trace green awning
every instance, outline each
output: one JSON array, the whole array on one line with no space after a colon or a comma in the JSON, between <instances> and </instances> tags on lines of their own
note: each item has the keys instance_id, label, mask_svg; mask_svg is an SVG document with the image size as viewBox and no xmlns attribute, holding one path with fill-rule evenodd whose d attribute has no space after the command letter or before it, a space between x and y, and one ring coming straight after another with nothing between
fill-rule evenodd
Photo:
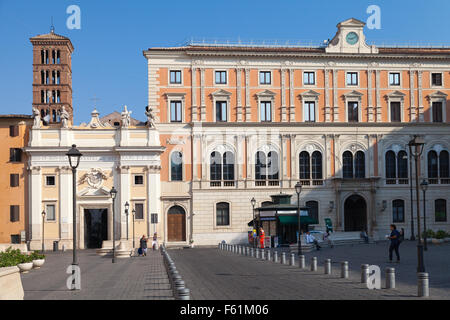
<instances>
[{"instance_id":1,"label":"green awning","mask_svg":"<svg viewBox=\"0 0 450 320\"><path fill-rule=\"evenodd\" d=\"M298 225L298 216L294 215L279 215L278 218L281 224L285 224ZM301 224L317 224L318 222L314 219L308 216L302 216L301 219Z\"/></svg>"}]
</instances>

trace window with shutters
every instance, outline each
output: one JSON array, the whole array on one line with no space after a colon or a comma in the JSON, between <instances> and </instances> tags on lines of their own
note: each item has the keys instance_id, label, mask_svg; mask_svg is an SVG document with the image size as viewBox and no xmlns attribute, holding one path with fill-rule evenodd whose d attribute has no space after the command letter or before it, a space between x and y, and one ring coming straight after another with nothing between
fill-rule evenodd
<instances>
[{"instance_id":1,"label":"window with shutters","mask_svg":"<svg viewBox=\"0 0 450 320\"><path fill-rule=\"evenodd\" d=\"M10 208L10 221L13 222L18 222L20 219L20 213L19 206L17 205L11 205Z\"/></svg>"},{"instance_id":2,"label":"window with shutters","mask_svg":"<svg viewBox=\"0 0 450 320\"><path fill-rule=\"evenodd\" d=\"M19 174L10 174L10 187L18 187L19 185Z\"/></svg>"},{"instance_id":3,"label":"window with shutters","mask_svg":"<svg viewBox=\"0 0 450 320\"><path fill-rule=\"evenodd\" d=\"M19 148L10 148L10 162L21 162L22 160L22 150Z\"/></svg>"},{"instance_id":4,"label":"window with shutters","mask_svg":"<svg viewBox=\"0 0 450 320\"><path fill-rule=\"evenodd\" d=\"M435 200L435 222L446 222L447 220L447 215L446 200L444 199L439 199Z\"/></svg>"},{"instance_id":5,"label":"window with shutters","mask_svg":"<svg viewBox=\"0 0 450 320\"><path fill-rule=\"evenodd\" d=\"M47 204L46 207L46 220L49 221L56 221L56 206L53 204Z\"/></svg>"},{"instance_id":6,"label":"window with shutters","mask_svg":"<svg viewBox=\"0 0 450 320\"><path fill-rule=\"evenodd\" d=\"M431 78L432 82L432 86L442 86L442 73L432 73Z\"/></svg>"},{"instance_id":7,"label":"window with shutters","mask_svg":"<svg viewBox=\"0 0 450 320\"><path fill-rule=\"evenodd\" d=\"M443 106L442 102L432 102L432 121L435 122L443 122L443 110L442 106Z\"/></svg>"},{"instance_id":8,"label":"window with shutters","mask_svg":"<svg viewBox=\"0 0 450 320\"><path fill-rule=\"evenodd\" d=\"M136 203L135 206L135 219L138 220L143 220L144 218L144 204L142 203Z\"/></svg>"},{"instance_id":9,"label":"window with shutters","mask_svg":"<svg viewBox=\"0 0 450 320\"><path fill-rule=\"evenodd\" d=\"M9 127L10 137L15 137L19 135L19 127L16 125L12 125L10 126Z\"/></svg>"},{"instance_id":10,"label":"window with shutters","mask_svg":"<svg viewBox=\"0 0 450 320\"><path fill-rule=\"evenodd\" d=\"M393 201L392 206L393 221L394 223L398 223L405 222L405 205L404 200L398 199L397 199Z\"/></svg>"}]
</instances>

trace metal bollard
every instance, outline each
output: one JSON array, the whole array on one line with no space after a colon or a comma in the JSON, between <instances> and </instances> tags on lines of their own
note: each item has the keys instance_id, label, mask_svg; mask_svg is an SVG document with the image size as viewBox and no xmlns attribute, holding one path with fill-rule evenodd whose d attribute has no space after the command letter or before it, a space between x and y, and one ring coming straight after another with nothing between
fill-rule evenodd
<instances>
[{"instance_id":1,"label":"metal bollard","mask_svg":"<svg viewBox=\"0 0 450 320\"><path fill-rule=\"evenodd\" d=\"M417 273L418 279L418 297L428 297L429 295L429 277L428 273Z\"/></svg>"},{"instance_id":2,"label":"metal bollard","mask_svg":"<svg viewBox=\"0 0 450 320\"><path fill-rule=\"evenodd\" d=\"M271 250L267 250L266 259L267 261L271 261Z\"/></svg>"},{"instance_id":3,"label":"metal bollard","mask_svg":"<svg viewBox=\"0 0 450 320\"><path fill-rule=\"evenodd\" d=\"M395 287L395 268L388 268L390 267L386 268L386 289L394 289Z\"/></svg>"},{"instance_id":4,"label":"metal bollard","mask_svg":"<svg viewBox=\"0 0 450 320\"><path fill-rule=\"evenodd\" d=\"M243 254L243 246L239 246L239 252L242 256Z\"/></svg>"},{"instance_id":5,"label":"metal bollard","mask_svg":"<svg viewBox=\"0 0 450 320\"><path fill-rule=\"evenodd\" d=\"M178 279L174 281L174 286L175 292L173 293L178 294L179 289L184 289L185 287L185 282L182 280L180 279Z\"/></svg>"},{"instance_id":6,"label":"metal bollard","mask_svg":"<svg viewBox=\"0 0 450 320\"><path fill-rule=\"evenodd\" d=\"M286 255L285 251L284 253L283 251L281 254L281 264L287 264Z\"/></svg>"},{"instance_id":7,"label":"metal bollard","mask_svg":"<svg viewBox=\"0 0 450 320\"><path fill-rule=\"evenodd\" d=\"M317 271L317 257L313 257L311 261L311 271Z\"/></svg>"},{"instance_id":8,"label":"metal bollard","mask_svg":"<svg viewBox=\"0 0 450 320\"><path fill-rule=\"evenodd\" d=\"M367 264L362 264L361 267L361 283L367 283L368 278L369 274L369 269L368 271L369 265Z\"/></svg>"},{"instance_id":9,"label":"metal bollard","mask_svg":"<svg viewBox=\"0 0 450 320\"><path fill-rule=\"evenodd\" d=\"M344 261L342 262L341 263L341 278L348 279L349 275L349 266L348 261Z\"/></svg>"},{"instance_id":10,"label":"metal bollard","mask_svg":"<svg viewBox=\"0 0 450 320\"><path fill-rule=\"evenodd\" d=\"M273 261L276 263L278 263L278 251L275 250L273 256Z\"/></svg>"},{"instance_id":11,"label":"metal bollard","mask_svg":"<svg viewBox=\"0 0 450 320\"><path fill-rule=\"evenodd\" d=\"M304 255L300 255L299 258L299 268L304 269L305 269L305 257Z\"/></svg>"},{"instance_id":12,"label":"metal bollard","mask_svg":"<svg viewBox=\"0 0 450 320\"><path fill-rule=\"evenodd\" d=\"M264 260L265 260L265 249L261 249L261 259Z\"/></svg>"},{"instance_id":13,"label":"metal bollard","mask_svg":"<svg viewBox=\"0 0 450 320\"><path fill-rule=\"evenodd\" d=\"M331 274L331 259L325 259L324 272L324 274Z\"/></svg>"},{"instance_id":14,"label":"metal bollard","mask_svg":"<svg viewBox=\"0 0 450 320\"><path fill-rule=\"evenodd\" d=\"M291 253L290 258L290 264L291 266L295 266L295 254L293 253Z\"/></svg>"},{"instance_id":15,"label":"metal bollard","mask_svg":"<svg viewBox=\"0 0 450 320\"><path fill-rule=\"evenodd\" d=\"M180 288L177 293L178 299L183 300L190 300L190 290L186 288Z\"/></svg>"},{"instance_id":16,"label":"metal bollard","mask_svg":"<svg viewBox=\"0 0 450 320\"><path fill-rule=\"evenodd\" d=\"M245 247L245 256L249 256L249 247Z\"/></svg>"},{"instance_id":17,"label":"metal bollard","mask_svg":"<svg viewBox=\"0 0 450 320\"><path fill-rule=\"evenodd\" d=\"M256 256L255 254L256 259L259 259L260 255L260 249L256 249Z\"/></svg>"}]
</instances>

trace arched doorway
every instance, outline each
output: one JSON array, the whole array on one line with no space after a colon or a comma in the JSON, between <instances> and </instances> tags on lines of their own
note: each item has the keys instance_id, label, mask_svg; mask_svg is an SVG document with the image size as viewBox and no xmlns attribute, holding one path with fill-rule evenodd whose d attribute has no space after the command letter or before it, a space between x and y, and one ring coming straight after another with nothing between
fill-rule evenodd
<instances>
[{"instance_id":1,"label":"arched doorway","mask_svg":"<svg viewBox=\"0 0 450 320\"><path fill-rule=\"evenodd\" d=\"M366 202L364 198L358 195L352 195L345 200L344 207L344 216L345 230L346 232L353 231L359 231L363 230L363 229L367 231L367 207Z\"/></svg>"},{"instance_id":2,"label":"arched doorway","mask_svg":"<svg viewBox=\"0 0 450 320\"><path fill-rule=\"evenodd\" d=\"M167 225L168 231L168 241L186 241L186 216L185 211L182 207L178 206L174 206L169 209L168 214L168 227Z\"/></svg>"}]
</instances>

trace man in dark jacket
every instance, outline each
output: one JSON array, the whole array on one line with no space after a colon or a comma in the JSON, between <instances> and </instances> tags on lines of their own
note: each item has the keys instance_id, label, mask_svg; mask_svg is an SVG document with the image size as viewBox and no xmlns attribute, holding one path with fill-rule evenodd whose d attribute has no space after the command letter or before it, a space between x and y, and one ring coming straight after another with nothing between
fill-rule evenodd
<instances>
[{"instance_id":1,"label":"man in dark jacket","mask_svg":"<svg viewBox=\"0 0 450 320\"><path fill-rule=\"evenodd\" d=\"M146 256L147 250L147 243L148 239L147 239L144 234L140 240L140 248L142 252L143 255Z\"/></svg>"},{"instance_id":2,"label":"man in dark jacket","mask_svg":"<svg viewBox=\"0 0 450 320\"><path fill-rule=\"evenodd\" d=\"M392 224L390 227L391 231L391 233L389 237L390 241L389 254L389 261L392 262L393 251L395 251L395 252L397 259L397 263L401 262L400 261L399 249L400 241L400 234L396 228L396 225Z\"/></svg>"}]
</instances>

